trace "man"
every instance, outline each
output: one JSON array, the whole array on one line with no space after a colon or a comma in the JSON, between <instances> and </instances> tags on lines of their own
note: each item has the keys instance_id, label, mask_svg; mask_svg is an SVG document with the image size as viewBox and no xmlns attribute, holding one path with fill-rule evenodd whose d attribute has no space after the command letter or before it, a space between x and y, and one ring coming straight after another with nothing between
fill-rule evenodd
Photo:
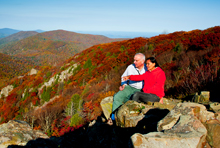
<instances>
[{"instance_id":1,"label":"man","mask_svg":"<svg viewBox=\"0 0 220 148\"><path fill-rule=\"evenodd\" d=\"M114 95L113 101L113 105L111 118L109 118L107 124L111 125L113 124L112 120L114 120L114 113L117 108L126 102L130 99L131 95L138 91L142 91L141 90L143 86L143 81L128 81L130 80L125 81L121 80L121 85L119 88L120 91ZM137 75L142 74L146 72L147 68L145 64L145 55L141 53L136 53L134 57L134 63L128 66L127 68L121 77L127 76L130 75Z\"/></svg>"}]
</instances>

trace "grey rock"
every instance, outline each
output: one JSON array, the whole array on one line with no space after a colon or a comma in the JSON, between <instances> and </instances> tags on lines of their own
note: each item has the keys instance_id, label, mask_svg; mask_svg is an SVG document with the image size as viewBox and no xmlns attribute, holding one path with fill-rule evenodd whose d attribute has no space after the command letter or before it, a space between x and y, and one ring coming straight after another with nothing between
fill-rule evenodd
<instances>
[{"instance_id":1,"label":"grey rock","mask_svg":"<svg viewBox=\"0 0 220 148\"><path fill-rule=\"evenodd\" d=\"M193 148L202 148L206 144L207 128L202 124L208 120L214 119L214 113L210 112L207 111L204 105L199 104L195 103L178 103L165 118L158 122L158 132L154 132L143 135L139 134L138 133L131 136L132 141L135 148L145 147L152 148L162 147L165 148L177 148L175 147L182 148L188 147Z\"/></svg>"},{"instance_id":2,"label":"grey rock","mask_svg":"<svg viewBox=\"0 0 220 148\"><path fill-rule=\"evenodd\" d=\"M141 121L144 117L144 114L146 114L146 112L153 108L153 106L145 105L147 104L140 103L133 101L130 100L125 103L125 104L120 107L116 113L116 125L124 128L125 127L136 127L136 126L140 120Z\"/></svg>"},{"instance_id":3,"label":"grey rock","mask_svg":"<svg viewBox=\"0 0 220 148\"><path fill-rule=\"evenodd\" d=\"M46 134L42 132L37 130L33 130L29 124L27 122L15 120L11 120L7 123L1 124L0 127L0 147L2 148L6 147L10 145L18 145L25 146L28 141L37 139L38 138L45 138L43 139L49 138Z\"/></svg>"}]
</instances>

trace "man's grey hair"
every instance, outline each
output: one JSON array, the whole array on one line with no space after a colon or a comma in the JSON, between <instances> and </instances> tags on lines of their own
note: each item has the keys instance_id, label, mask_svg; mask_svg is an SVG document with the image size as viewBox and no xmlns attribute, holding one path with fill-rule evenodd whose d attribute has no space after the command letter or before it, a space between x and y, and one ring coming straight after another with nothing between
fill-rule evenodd
<instances>
[{"instance_id":1,"label":"man's grey hair","mask_svg":"<svg viewBox=\"0 0 220 148\"><path fill-rule=\"evenodd\" d=\"M142 53L136 53L135 56L138 55L140 55L143 60L145 61L145 55Z\"/></svg>"}]
</instances>

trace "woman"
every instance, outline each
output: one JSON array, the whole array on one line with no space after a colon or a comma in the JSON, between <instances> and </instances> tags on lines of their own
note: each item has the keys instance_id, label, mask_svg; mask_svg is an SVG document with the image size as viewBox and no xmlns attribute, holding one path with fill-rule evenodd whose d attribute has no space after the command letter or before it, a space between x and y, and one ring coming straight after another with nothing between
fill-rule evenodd
<instances>
[{"instance_id":1,"label":"woman","mask_svg":"<svg viewBox=\"0 0 220 148\"><path fill-rule=\"evenodd\" d=\"M140 75L132 75L123 77L124 80L128 80L129 79L133 81L142 81L143 79L144 83L143 92L137 92L133 94L132 100L139 102L159 102L163 103L162 97L163 98L165 94L164 92L164 88L166 77L164 72L159 66L155 58L154 57L150 57L146 59L146 65L148 69L144 74Z\"/></svg>"}]
</instances>

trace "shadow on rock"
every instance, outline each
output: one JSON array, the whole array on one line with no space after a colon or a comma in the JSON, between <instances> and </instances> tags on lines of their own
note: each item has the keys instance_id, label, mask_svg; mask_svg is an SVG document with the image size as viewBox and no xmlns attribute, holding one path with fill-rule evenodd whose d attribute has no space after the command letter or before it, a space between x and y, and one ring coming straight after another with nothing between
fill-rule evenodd
<instances>
[{"instance_id":1,"label":"shadow on rock","mask_svg":"<svg viewBox=\"0 0 220 148\"><path fill-rule=\"evenodd\" d=\"M90 127L87 125L76 130L72 132L67 133L60 137L50 137L50 139L44 139L40 138L35 140L30 141L24 146L11 145L7 147L9 148L25 147L28 148L54 148L58 147L67 148L75 147L96 148L103 147L107 148L126 147L130 148L133 147L130 137L135 133L139 133L146 134L150 132L156 131L158 121L159 121L166 116L169 111L170 110L164 109L152 109L148 111L143 120L140 121L136 127L129 128L125 128L117 127L115 123L114 123L113 127L108 125L102 121L103 115L99 117L94 125Z\"/></svg>"},{"instance_id":2,"label":"shadow on rock","mask_svg":"<svg viewBox=\"0 0 220 148\"><path fill-rule=\"evenodd\" d=\"M157 123L166 116L169 112L169 110L167 109L162 109L154 108L156 109L151 109L146 113L144 118L138 123L137 128L139 129L138 133L144 134L147 133L157 131Z\"/></svg>"}]
</instances>

